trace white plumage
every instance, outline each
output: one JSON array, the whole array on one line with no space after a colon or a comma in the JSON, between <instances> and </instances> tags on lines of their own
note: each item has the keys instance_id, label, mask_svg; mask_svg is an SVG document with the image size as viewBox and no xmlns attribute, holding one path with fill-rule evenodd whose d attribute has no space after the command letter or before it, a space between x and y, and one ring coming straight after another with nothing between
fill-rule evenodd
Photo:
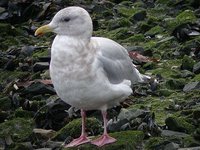
<instances>
[{"instance_id":1,"label":"white plumage","mask_svg":"<svg viewBox=\"0 0 200 150\"><path fill-rule=\"evenodd\" d=\"M35 34L37 35L51 31L55 32L57 35L54 40L52 45L51 52L50 74L55 90L60 98L67 103L82 110L82 135L70 143L67 147L75 146L91 141L86 137L85 128L85 115L84 110L91 110L96 109L101 110L104 118L104 133L101 138L91 142L99 147L100 146L117 141L107 134L106 125L107 122L106 117L106 111L107 109L116 105L127 98L132 92L131 85L138 82L142 82L147 77L139 73L138 71L132 63L125 48L112 40L100 37L92 37L92 21L87 11L79 7L69 7L59 11L49 24L38 29Z\"/></svg>"}]
</instances>

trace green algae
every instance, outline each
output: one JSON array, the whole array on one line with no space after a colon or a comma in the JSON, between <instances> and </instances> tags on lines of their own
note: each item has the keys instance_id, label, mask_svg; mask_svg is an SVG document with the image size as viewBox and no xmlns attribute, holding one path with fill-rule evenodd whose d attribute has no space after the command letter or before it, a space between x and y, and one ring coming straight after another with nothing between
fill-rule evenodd
<instances>
[{"instance_id":1,"label":"green algae","mask_svg":"<svg viewBox=\"0 0 200 150\"><path fill-rule=\"evenodd\" d=\"M81 119L76 119L70 122L64 127L60 130L59 130L53 139L55 140L59 140L63 141L69 136L73 136L71 137L76 138L80 136L81 132ZM100 133L101 126L99 121L95 118L87 118L86 121L86 130L91 133L95 134Z\"/></svg>"},{"instance_id":2,"label":"green algae","mask_svg":"<svg viewBox=\"0 0 200 150\"><path fill-rule=\"evenodd\" d=\"M15 118L16 119L9 120L0 124L0 138L5 138L9 136L11 136L12 140L15 142L25 141L31 136L33 128L33 120L31 119Z\"/></svg>"},{"instance_id":3,"label":"green algae","mask_svg":"<svg viewBox=\"0 0 200 150\"><path fill-rule=\"evenodd\" d=\"M5 80L9 80L20 79L24 78L30 74L29 72L14 71L0 71L0 82L2 82L2 84Z\"/></svg>"},{"instance_id":4,"label":"green algae","mask_svg":"<svg viewBox=\"0 0 200 150\"><path fill-rule=\"evenodd\" d=\"M172 31L178 26L182 24L184 24L189 23L187 22L193 23L197 20L197 16L196 18L194 11L190 10L184 10L184 11L180 13L175 17L177 18L173 18L167 21L166 20L167 25L167 29L170 31Z\"/></svg>"}]
</instances>

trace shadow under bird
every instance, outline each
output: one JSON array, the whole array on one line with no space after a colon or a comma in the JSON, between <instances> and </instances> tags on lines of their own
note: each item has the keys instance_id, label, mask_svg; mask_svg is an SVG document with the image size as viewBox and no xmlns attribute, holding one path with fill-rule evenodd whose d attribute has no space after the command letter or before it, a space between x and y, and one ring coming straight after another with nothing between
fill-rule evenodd
<instances>
[{"instance_id":1,"label":"shadow under bird","mask_svg":"<svg viewBox=\"0 0 200 150\"><path fill-rule=\"evenodd\" d=\"M41 27L36 30L35 35L42 35L47 32L53 32L57 34L52 44L51 51L50 73L51 79L58 96L64 101L74 107L81 109L82 123L82 133L79 138L75 139L64 147L74 147L89 142L100 147L106 144L116 142L116 139L110 136L107 132L107 109L117 105L128 97L132 92L132 87L135 83L144 82L150 78L148 76L140 74L135 65L134 65L129 57L127 50L119 44L110 39L101 37L92 37L93 27L91 17L87 11L80 7L71 6L58 11L50 23ZM100 110L102 113L104 124L104 131L102 136L94 140L89 139L85 131L85 120L86 116L84 112L88 110Z\"/></svg>"}]
</instances>

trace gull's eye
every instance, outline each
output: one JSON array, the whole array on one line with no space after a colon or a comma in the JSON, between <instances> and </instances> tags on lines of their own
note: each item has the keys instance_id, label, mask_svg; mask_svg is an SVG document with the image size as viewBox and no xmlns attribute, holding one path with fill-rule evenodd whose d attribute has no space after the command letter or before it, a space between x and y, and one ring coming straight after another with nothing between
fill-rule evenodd
<instances>
[{"instance_id":1,"label":"gull's eye","mask_svg":"<svg viewBox=\"0 0 200 150\"><path fill-rule=\"evenodd\" d=\"M68 17L66 17L61 20L65 22L71 21L70 20L70 18Z\"/></svg>"}]
</instances>

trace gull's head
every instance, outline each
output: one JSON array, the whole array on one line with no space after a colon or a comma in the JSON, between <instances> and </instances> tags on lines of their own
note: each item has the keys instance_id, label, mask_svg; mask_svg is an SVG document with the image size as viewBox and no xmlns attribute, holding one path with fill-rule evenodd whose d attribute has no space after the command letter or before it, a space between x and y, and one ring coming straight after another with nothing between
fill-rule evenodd
<instances>
[{"instance_id":1,"label":"gull's head","mask_svg":"<svg viewBox=\"0 0 200 150\"><path fill-rule=\"evenodd\" d=\"M39 35L43 35L45 33L49 32L53 32L59 35L64 35L68 36L86 38L90 38L92 34L93 27L91 18L88 12L84 9L80 7L79 7L71 6L73 7L68 7L63 9L56 13L56 15L55 15L50 23L41 27L36 30L35 35L35 36Z\"/></svg>"}]
</instances>

